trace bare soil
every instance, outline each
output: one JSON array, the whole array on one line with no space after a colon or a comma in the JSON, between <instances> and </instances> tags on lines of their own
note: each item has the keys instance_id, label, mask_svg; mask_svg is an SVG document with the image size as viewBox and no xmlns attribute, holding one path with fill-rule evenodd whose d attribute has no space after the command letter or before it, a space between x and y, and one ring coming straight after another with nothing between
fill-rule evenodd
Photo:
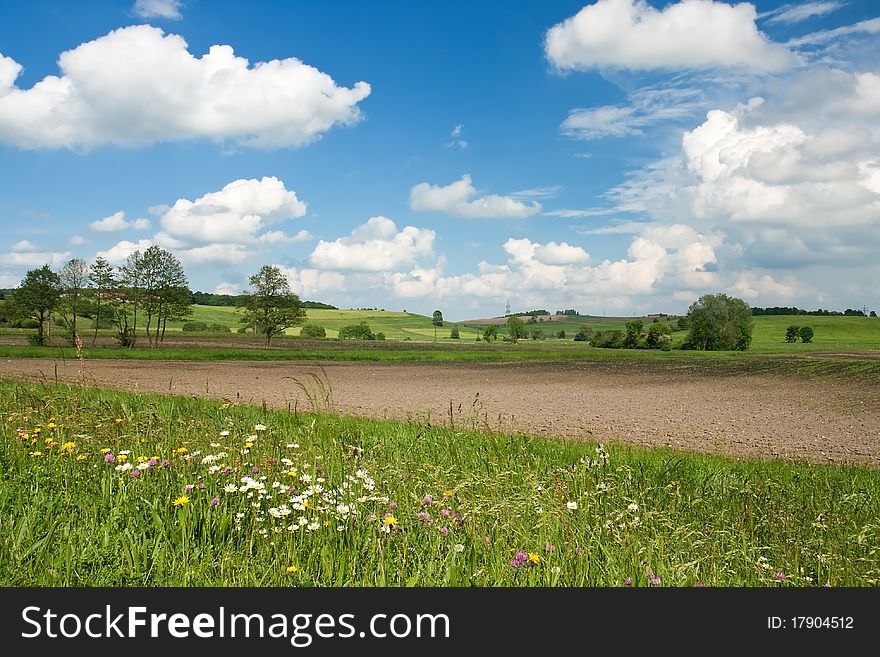
<instances>
[{"instance_id":1,"label":"bare soil","mask_svg":"<svg viewBox=\"0 0 880 657\"><path fill-rule=\"evenodd\" d=\"M190 362L94 360L84 362L41 359L10 359L0 361L0 375L35 381L61 381L140 392L153 392L224 399L235 402L310 410L321 389L312 376L316 375L332 392L332 407L336 412L364 417L394 419L576 439L671 447L691 451L749 457L782 458L880 467L880 406L877 386L853 381L818 379L763 372L694 371L651 362L477 363L251 362Z\"/></svg>"}]
</instances>

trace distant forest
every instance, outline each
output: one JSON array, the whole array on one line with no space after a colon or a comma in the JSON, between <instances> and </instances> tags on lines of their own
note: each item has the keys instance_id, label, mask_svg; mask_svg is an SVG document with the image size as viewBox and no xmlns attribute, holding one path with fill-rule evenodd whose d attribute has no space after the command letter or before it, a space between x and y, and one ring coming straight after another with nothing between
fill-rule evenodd
<instances>
[{"instance_id":1,"label":"distant forest","mask_svg":"<svg viewBox=\"0 0 880 657\"><path fill-rule=\"evenodd\" d=\"M769 315L798 315L821 316L860 316L864 317L868 316L864 310L854 309L847 309L843 312L826 310L821 309L810 311L793 307L770 307L766 308L752 307L752 316ZM876 318L876 312L872 310L869 315Z\"/></svg>"},{"instance_id":2,"label":"distant forest","mask_svg":"<svg viewBox=\"0 0 880 657\"><path fill-rule=\"evenodd\" d=\"M198 291L191 293L191 303L195 305L216 306L236 306L240 295L235 295L217 294ZM308 309L317 309L338 310L335 306L315 301L302 301L302 307Z\"/></svg>"}]
</instances>

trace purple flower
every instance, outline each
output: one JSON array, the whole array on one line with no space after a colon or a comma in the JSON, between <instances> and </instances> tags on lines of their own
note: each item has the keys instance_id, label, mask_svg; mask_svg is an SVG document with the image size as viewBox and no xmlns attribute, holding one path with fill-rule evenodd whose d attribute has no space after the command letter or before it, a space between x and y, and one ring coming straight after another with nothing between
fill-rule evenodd
<instances>
[{"instance_id":1,"label":"purple flower","mask_svg":"<svg viewBox=\"0 0 880 657\"><path fill-rule=\"evenodd\" d=\"M433 523L433 518L429 513L425 512L419 512L417 515L418 520L422 522L426 526L431 526Z\"/></svg>"},{"instance_id":2,"label":"purple flower","mask_svg":"<svg viewBox=\"0 0 880 657\"><path fill-rule=\"evenodd\" d=\"M202 490L205 488L205 484L201 482L198 485L198 489Z\"/></svg>"},{"instance_id":3,"label":"purple flower","mask_svg":"<svg viewBox=\"0 0 880 657\"><path fill-rule=\"evenodd\" d=\"M141 475L141 471L136 469L134 469L130 471L130 477L135 478L139 478Z\"/></svg>"},{"instance_id":4,"label":"purple flower","mask_svg":"<svg viewBox=\"0 0 880 657\"><path fill-rule=\"evenodd\" d=\"M695 584L695 588L705 588L706 586L704 583L698 582L696 583Z\"/></svg>"},{"instance_id":5,"label":"purple flower","mask_svg":"<svg viewBox=\"0 0 880 657\"><path fill-rule=\"evenodd\" d=\"M152 458L148 461L148 465L151 467L155 467L156 466L158 462L157 459L153 458Z\"/></svg>"},{"instance_id":6,"label":"purple flower","mask_svg":"<svg viewBox=\"0 0 880 657\"><path fill-rule=\"evenodd\" d=\"M630 577L626 577L624 580L624 585L627 586L631 586L632 584L632 578Z\"/></svg>"},{"instance_id":7,"label":"purple flower","mask_svg":"<svg viewBox=\"0 0 880 657\"><path fill-rule=\"evenodd\" d=\"M169 466L170 464L169 460L165 459L163 459L160 464L160 467L165 468Z\"/></svg>"},{"instance_id":8,"label":"purple flower","mask_svg":"<svg viewBox=\"0 0 880 657\"><path fill-rule=\"evenodd\" d=\"M450 510L448 509L442 509L440 512L440 516L443 518L449 518L451 514Z\"/></svg>"},{"instance_id":9,"label":"purple flower","mask_svg":"<svg viewBox=\"0 0 880 657\"><path fill-rule=\"evenodd\" d=\"M392 510L396 510L398 507L397 503L392 501L391 503L390 501L389 508Z\"/></svg>"},{"instance_id":10,"label":"purple flower","mask_svg":"<svg viewBox=\"0 0 880 657\"><path fill-rule=\"evenodd\" d=\"M232 469L230 466L226 466L222 471L223 476L224 475L228 475L232 473Z\"/></svg>"},{"instance_id":11,"label":"purple flower","mask_svg":"<svg viewBox=\"0 0 880 657\"><path fill-rule=\"evenodd\" d=\"M431 495L425 495L423 499L423 504L426 505L430 505L433 503L433 499Z\"/></svg>"},{"instance_id":12,"label":"purple flower","mask_svg":"<svg viewBox=\"0 0 880 657\"><path fill-rule=\"evenodd\" d=\"M104 461L107 462L113 462L116 460L114 455L112 452L108 452L104 457Z\"/></svg>"},{"instance_id":13,"label":"purple flower","mask_svg":"<svg viewBox=\"0 0 880 657\"><path fill-rule=\"evenodd\" d=\"M656 586L660 585L662 580L659 576L655 575L653 571L648 571L647 575L650 583L652 586Z\"/></svg>"},{"instance_id":14,"label":"purple flower","mask_svg":"<svg viewBox=\"0 0 880 657\"><path fill-rule=\"evenodd\" d=\"M781 581L785 579L785 575L783 571L779 571L774 574L773 579L777 581Z\"/></svg>"},{"instance_id":15,"label":"purple flower","mask_svg":"<svg viewBox=\"0 0 880 657\"><path fill-rule=\"evenodd\" d=\"M259 473L259 467L257 466L253 466L252 471L252 473L256 474Z\"/></svg>"},{"instance_id":16,"label":"purple flower","mask_svg":"<svg viewBox=\"0 0 880 657\"><path fill-rule=\"evenodd\" d=\"M546 543L545 544L545 551L548 552L554 552L556 548L556 546L548 542Z\"/></svg>"},{"instance_id":17,"label":"purple flower","mask_svg":"<svg viewBox=\"0 0 880 657\"><path fill-rule=\"evenodd\" d=\"M194 487L191 485L185 485L184 489L184 493L187 494L191 493L193 491Z\"/></svg>"},{"instance_id":18,"label":"purple flower","mask_svg":"<svg viewBox=\"0 0 880 657\"><path fill-rule=\"evenodd\" d=\"M218 505L220 501L219 497L214 496L209 502L210 506L214 506Z\"/></svg>"},{"instance_id":19,"label":"purple flower","mask_svg":"<svg viewBox=\"0 0 880 657\"><path fill-rule=\"evenodd\" d=\"M521 568L524 564L528 562L529 557L528 552L518 551L515 557L511 562L511 566L515 568Z\"/></svg>"},{"instance_id":20,"label":"purple flower","mask_svg":"<svg viewBox=\"0 0 880 657\"><path fill-rule=\"evenodd\" d=\"M316 465L315 470L318 474L319 473L323 471L323 467L320 465Z\"/></svg>"},{"instance_id":21,"label":"purple flower","mask_svg":"<svg viewBox=\"0 0 880 657\"><path fill-rule=\"evenodd\" d=\"M447 527L443 527L439 529L440 534L445 537L448 536L449 530Z\"/></svg>"},{"instance_id":22,"label":"purple flower","mask_svg":"<svg viewBox=\"0 0 880 657\"><path fill-rule=\"evenodd\" d=\"M455 512L452 517L455 522L458 526L462 526L463 524L463 517L459 512Z\"/></svg>"}]
</instances>

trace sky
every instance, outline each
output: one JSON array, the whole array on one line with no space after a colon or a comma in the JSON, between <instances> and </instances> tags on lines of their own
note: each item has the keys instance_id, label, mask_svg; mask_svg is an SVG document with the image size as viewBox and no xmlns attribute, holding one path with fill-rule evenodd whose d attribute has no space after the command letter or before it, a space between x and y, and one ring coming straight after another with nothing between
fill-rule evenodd
<instances>
[{"instance_id":1,"label":"sky","mask_svg":"<svg viewBox=\"0 0 880 657\"><path fill-rule=\"evenodd\" d=\"M2 0L0 9L0 287L16 287L28 269L100 256L119 266L135 250L158 244L181 259L193 290L234 294L248 288L248 277L267 264L280 266L298 296L347 308L372 307L429 314L439 308L453 322L539 308L610 316L684 312L701 294L725 292L758 306L842 309L880 306L880 5L874 0L730 3L708 0L495 1L383 2L180 0Z\"/></svg>"}]
</instances>

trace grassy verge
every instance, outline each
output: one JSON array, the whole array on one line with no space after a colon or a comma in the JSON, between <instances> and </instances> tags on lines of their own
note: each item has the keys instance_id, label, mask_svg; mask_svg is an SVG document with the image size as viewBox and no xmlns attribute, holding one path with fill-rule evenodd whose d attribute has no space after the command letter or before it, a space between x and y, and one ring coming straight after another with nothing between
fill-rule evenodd
<instances>
[{"instance_id":1,"label":"grassy verge","mask_svg":"<svg viewBox=\"0 0 880 657\"><path fill-rule=\"evenodd\" d=\"M343 418L330 414L296 414L192 399L0 381L0 417L4 445L0 457L0 582L4 585L164 585L478 586L635 585L856 586L880 584L880 478L875 470L783 462L742 461L661 450L608 447L480 432L478 426L455 428Z\"/></svg>"}]
</instances>

